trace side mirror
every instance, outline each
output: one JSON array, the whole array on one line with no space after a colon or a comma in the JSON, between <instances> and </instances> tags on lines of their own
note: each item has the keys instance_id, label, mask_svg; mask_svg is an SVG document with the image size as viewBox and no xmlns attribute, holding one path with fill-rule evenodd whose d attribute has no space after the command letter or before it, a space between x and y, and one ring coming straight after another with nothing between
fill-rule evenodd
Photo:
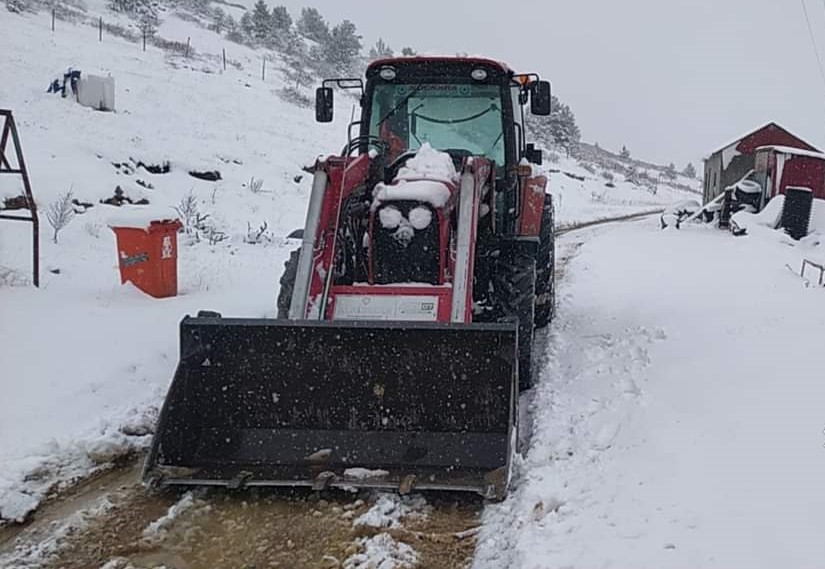
<instances>
[{"instance_id":1,"label":"side mirror","mask_svg":"<svg viewBox=\"0 0 825 569\"><path fill-rule=\"evenodd\" d=\"M333 89L330 87L319 87L316 91L316 103L315 107L316 113L316 122L328 123L333 120Z\"/></svg>"},{"instance_id":2,"label":"side mirror","mask_svg":"<svg viewBox=\"0 0 825 569\"><path fill-rule=\"evenodd\" d=\"M551 111L551 89L549 81L539 81L534 83L530 86L531 96L531 110L532 114L542 116L550 115Z\"/></svg>"},{"instance_id":3,"label":"side mirror","mask_svg":"<svg viewBox=\"0 0 825 569\"><path fill-rule=\"evenodd\" d=\"M541 165L542 163L543 158L541 149L536 149L534 144L530 143L525 146L525 157L530 164Z\"/></svg>"}]
</instances>

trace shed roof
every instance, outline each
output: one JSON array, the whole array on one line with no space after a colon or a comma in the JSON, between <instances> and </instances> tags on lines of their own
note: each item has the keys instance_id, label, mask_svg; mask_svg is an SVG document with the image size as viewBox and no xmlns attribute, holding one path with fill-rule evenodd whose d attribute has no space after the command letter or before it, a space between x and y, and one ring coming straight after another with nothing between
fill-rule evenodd
<instances>
[{"instance_id":1,"label":"shed roof","mask_svg":"<svg viewBox=\"0 0 825 569\"><path fill-rule=\"evenodd\" d=\"M825 160L825 153L809 151L807 150L791 147L775 145L769 145L765 146L761 146L756 149L757 151L764 150L771 150L780 153L813 158Z\"/></svg>"},{"instance_id":2,"label":"shed roof","mask_svg":"<svg viewBox=\"0 0 825 569\"><path fill-rule=\"evenodd\" d=\"M772 121L731 141L710 154L711 157L721 152L729 147L755 135L767 129L774 128L802 142L816 151L818 151L815 147L776 123Z\"/></svg>"}]
</instances>

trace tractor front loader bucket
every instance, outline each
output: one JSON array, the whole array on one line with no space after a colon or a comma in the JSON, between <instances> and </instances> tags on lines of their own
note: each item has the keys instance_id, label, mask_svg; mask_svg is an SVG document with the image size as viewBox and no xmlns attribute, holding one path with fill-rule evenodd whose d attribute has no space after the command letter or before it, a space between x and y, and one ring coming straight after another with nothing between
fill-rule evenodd
<instances>
[{"instance_id":1,"label":"tractor front loader bucket","mask_svg":"<svg viewBox=\"0 0 825 569\"><path fill-rule=\"evenodd\" d=\"M414 322L304 321L258 319L227 319L216 317L186 317L181 323L181 359L162 410L144 473L145 480L164 485L179 485L354 487L397 489L403 493L411 489L473 491L495 500L507 493L517 414L516 324L447 324Z\"/></svg>"}]
</instances>

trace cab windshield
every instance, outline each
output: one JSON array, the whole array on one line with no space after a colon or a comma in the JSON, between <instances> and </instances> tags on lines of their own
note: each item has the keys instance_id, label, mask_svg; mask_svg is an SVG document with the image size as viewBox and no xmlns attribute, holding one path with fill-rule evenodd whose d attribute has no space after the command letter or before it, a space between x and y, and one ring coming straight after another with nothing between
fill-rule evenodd
<instances>
[{"instance_id":1,"label":"cab windshield","mask_svg":"<svg viewBox=\"0 0 825 569\"><path fill-rule=\"evenodd\" d=\"M402 84L389 83L375 85L371 110L369 134L383 139L389 146L391 156L396 156L405 151L417 149L426 142L434 148L455 155L483 155L494 161L501 168L505 162L505 143L503 133L503 118L501 106L501 88L495 85L473 84L442 84L436 83Z\"/></svg>"}]
</instances>

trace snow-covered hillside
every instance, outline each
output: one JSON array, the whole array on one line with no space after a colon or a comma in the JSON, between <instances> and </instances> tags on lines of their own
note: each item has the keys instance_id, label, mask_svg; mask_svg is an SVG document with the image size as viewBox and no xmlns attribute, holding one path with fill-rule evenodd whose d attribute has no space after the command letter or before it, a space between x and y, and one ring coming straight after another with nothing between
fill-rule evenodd
<instances>
[{"instance_id":1,"label":"snow-covered hillside","mask_svg":"<svg viewBox=\"0 0 825 569\"><path fill-rule=\"evenodd\" d=\"M311 109L284 102L277 94L284 85L277 60L270 61L266 80L261 79L261 53L228 41L172 13L165 13L158 34L180 43L191 37L192 57L166 52L107 35L99 43L96 28L58 20L54 33L47 13L16 15L0 9L0 106L14 110L40 211L68 191L94 206L76 216L54 244L43 215L41 289L27 286L30 241L26 224L0 224L0 265L7 282L0 287L0 389L0 516L21 520L57 482L76 478L145 443L177 361L177 324L183 315L207 308L238 316L273 316L278 276L292 246L284 237L302 224L310 181L301 169L318 155L340 150L350 113L347 97L338 97L337 123L323 126L314 122ZM186 196L193 196L200 215L207 215L200 239L180 234L179 297L156 301L119 282L114 237L108 226L114 218L174 217ZM657 194L617 181L614 188L605 187L606 179L572 160L561 159L551 167L551 189L557 196L558 220L567 223L647 209L685 197L685 193L661 189ZM116 83L116 113L99 113L45 91L49 83L71 66L86 74L113 75ZM99 204L119 186L132 200L147 199L150 205L116 207ZM222 180L208 183L189 177L189 170L220 170ZM167 160L172 168L169 174L151 174L136 163L161 164ZM15 195L20 188L3 179L0 198ZM248 243L248 232L267 225L257 244ZM103 12L103 5L89 4L89 18ZM264 180L260 192L250 188L251 179ZM221 54L225 48L229 64L224 71ZM219 236L210 243L203 233Z\"/></svg>"}]
</instances>

